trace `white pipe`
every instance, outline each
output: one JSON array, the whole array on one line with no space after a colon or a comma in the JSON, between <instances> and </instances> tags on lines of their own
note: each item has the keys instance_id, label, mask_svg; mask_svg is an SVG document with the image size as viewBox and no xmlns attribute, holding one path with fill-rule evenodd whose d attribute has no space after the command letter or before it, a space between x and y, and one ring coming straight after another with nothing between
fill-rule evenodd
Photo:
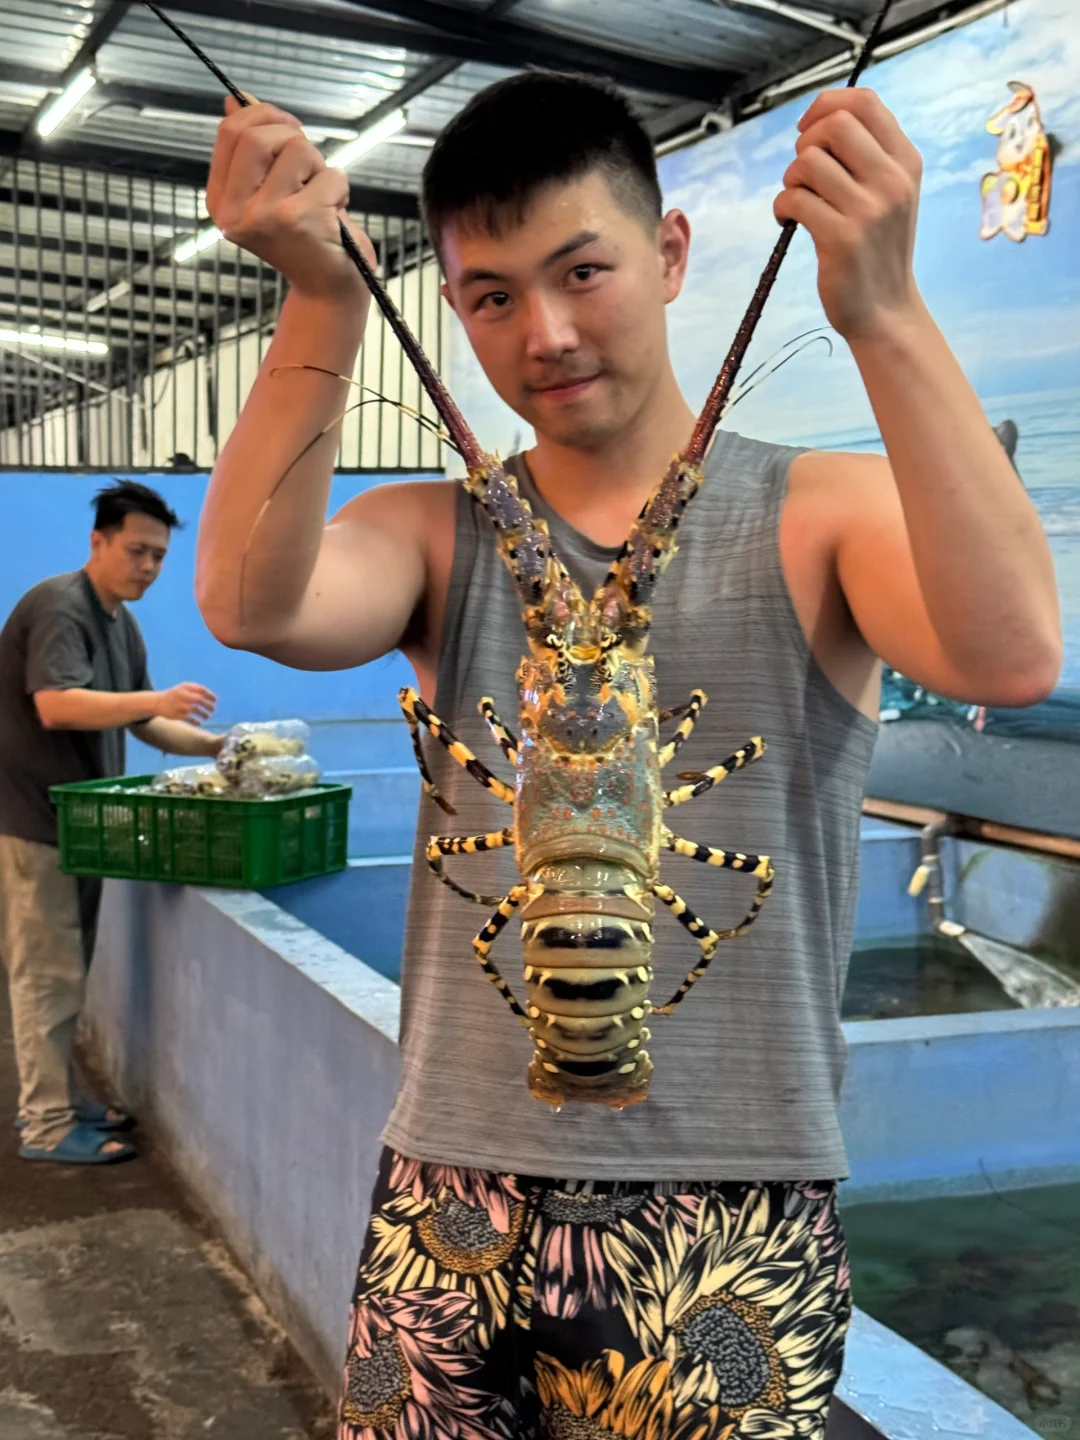
<instances>
[{"instance_id":1,"label":"white pipe","mask_svg":"<svg viewBox=\"0 0 1080 1440\"><path fill-rule=\"evenodd\" d=\"M847 41L857 48L861 45L863 37L852 27L842 23L830 21L818 14L778 0L729 0L729 3L748 7L771 13L813 29Z\"/></svg>"},{"instance_id":2,"label":"white pipe","mask_svg":"<svg viewBox=\"0 0 1080 1440\"><path fill-rule=\"evenodd\" d=\"M874 50L873 61L877 62L915 47L951 30L983 18L1004 8L1013 0L982 0L966 10L933 23L900 39L881 42ZM850 57L840 56L819 64L764 89L754 104L745 110L744 114L752 114L763 108L772 100L796 90L837 77L845 72L850 62Z\"/></svg>"}]
</instances>

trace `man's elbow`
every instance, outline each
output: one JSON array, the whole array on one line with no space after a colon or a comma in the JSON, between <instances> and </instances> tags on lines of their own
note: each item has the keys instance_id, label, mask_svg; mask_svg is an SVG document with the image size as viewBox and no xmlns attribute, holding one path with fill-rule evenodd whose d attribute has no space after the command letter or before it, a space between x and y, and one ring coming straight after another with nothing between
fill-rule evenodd
<instances>
[{"instance_id":1,"label":"man's elbow","mask_svg":"<svg viewBox=\"0 0 1080 1440\"><path fill-rule=\"evenodd\" d=\"M50 731L61 730L68 727L68 721L64 711L63 702L61 698L62 692L37 692L33 697L35 708L40 722L43 728Z\"/></svg>"},{"instance_id":2,"label":"man's elbow","mask_svg":"<svg viewBox=\"0 0 1080 1440\"><path fill-rule=\"evenodd\" d=\"M236 606L222 603L221 598L213 593L212 588L197 577L195 589L196 603L203 620L211 634L218 642L230 649L242 650L249 648Z\"/></svg>"},{"instance_id":3,"label":"man's elbow","mask_svg":"<svg viewBox=\"0 0 1080 1440\"><path fill-rule=\"evenodd\" d=\"M994 687L994 694L984 702L995 706L1019 708L1030 707L1047 699L1057 686L1063 663L1063 644L1060 635L1051 638L1038 650L1033 652L1001 678Z\"/></svg>"}]
</instances>

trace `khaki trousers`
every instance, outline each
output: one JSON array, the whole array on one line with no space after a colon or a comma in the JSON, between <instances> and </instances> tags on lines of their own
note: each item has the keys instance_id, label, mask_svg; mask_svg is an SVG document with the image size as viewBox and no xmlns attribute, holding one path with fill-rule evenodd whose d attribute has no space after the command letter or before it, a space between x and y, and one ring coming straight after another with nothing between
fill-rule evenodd
<instances>
[{"instance_id":1,"label":"khaki trousers","mask_svg":"<svg viewBox=\"0 0 1080 1440\"><path fill-rule=\"evenodd\" d=\"M60 873L58 848L0 834L0 953L8 978L16 1059L20 1082L20 1116L27 1121L23 1141L28 1146L49 1146L65 1136L75 1122L72 1055L77 1022L83 1007L87 973L94 944L101 893L101 881L78 879Z\"/></svg>"}]
</instances>

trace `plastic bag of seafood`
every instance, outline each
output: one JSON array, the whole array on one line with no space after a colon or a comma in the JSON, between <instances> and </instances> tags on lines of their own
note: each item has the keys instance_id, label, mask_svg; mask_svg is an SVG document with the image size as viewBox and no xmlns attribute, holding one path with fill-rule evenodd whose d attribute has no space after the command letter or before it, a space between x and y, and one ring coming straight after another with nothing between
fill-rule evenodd
<instances>
[{"instance_id":1,"label":"plastic bag of seafood","mask_svg":"<svg viewBox=\"0 0 1080 1440\"><path fill-rule=\"evenodd\" d=\"M150 787L153 793L185 796L216 797L227 795L229 791L228 781L213 763L201 765L176 767L165 771L155 777Z\"/></svg>"},{"instance_id":2,"label":"plastic bag of seafood","mask_svg":"<svg viewBox=\"0 0 1080 1440\"><path fill-rule=\"evenodd\" d=\"M260 722L245 722L232 727L217 758L217 767L222 774L234 781L252 761L280 757L299 757L304 755L310 742L310 731L302 720L279 720Z\"/></svg>"},{"instance_id":3,"label":"plastic bag of seafood","mask_svg":"<svg viewBox=\"0 0 1080 1440\"><path fill-rule=\"evenodd\" d=\"M298 756L288 755L252 756L246 760L234 783L233 793L242 798L258 798L289 794L318 785L321 775L320 765L309 755L303 754Z\"/></svg>"}]
</instances>

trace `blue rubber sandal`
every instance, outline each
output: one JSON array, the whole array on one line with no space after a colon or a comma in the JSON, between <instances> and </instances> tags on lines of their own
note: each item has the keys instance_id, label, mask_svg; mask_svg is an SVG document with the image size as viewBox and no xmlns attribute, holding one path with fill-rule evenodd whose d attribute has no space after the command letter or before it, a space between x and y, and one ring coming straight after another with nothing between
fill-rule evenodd
<instances>
[{"instance_id":1,"label":"blue rubber sandal","mask_svg":"<svg viewBox=\"0 0 1080 1440\"><path fill-rule=\"evenodd\" d=\"M85 1122L77 1122L73 1129L52 1148L21 1146L18 1153L25 1160L68 1164L91 1165L111 1164L135 1158L137 1153L132 1145L115 1141L106 1133ZM118 1149L107 1151L105 1146L118 1143Z\"/></svg>"},{"instance_id":2,"label":"blue rubber sandal","mask_svg":"<svg viewBox=\"0 0 1080 1440\"><path fill-rule=\"evenodd\" d=\"M76 1119L80 1122L86 1123L101 1131L113 1133L131 1131L137 1124L135 1117L115 1107L96 1101L85 1101L76 1106ZM118 1118L110 1119L110 1113Z\"/></svg>"},{"instance_id":3,"label":"blue rubber sandal","mask_svg":"<svg viewBox=\"0 0 1080 1440\"><path fill-rule=\"evenodd\" d=\"M86 1101L75 1107L76 1120L90 1125L99 1131L111 1133L128 1132L137 1126L137 1119L116 1107L108 1106L100 1102ZM20 1132L26 1129L27 1121L20 1117L15 1120L15 1129ZM110 1112L118 1118L110 1119Z\"/></svg>"}]
</instances>

